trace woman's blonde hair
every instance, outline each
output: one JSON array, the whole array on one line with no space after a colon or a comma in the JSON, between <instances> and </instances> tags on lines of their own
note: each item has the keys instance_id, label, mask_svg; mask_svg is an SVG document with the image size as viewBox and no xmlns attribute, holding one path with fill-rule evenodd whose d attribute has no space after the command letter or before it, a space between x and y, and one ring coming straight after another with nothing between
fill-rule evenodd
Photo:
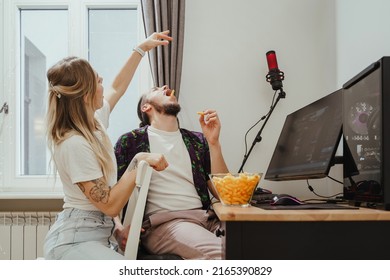
<instances>
[{"instance_id":1,"label":"woman's blonde hair","mask_svg":"<svg viewBox=\"0 0 390 280\"><path fill-rule=\"evenodd\" d=\"M55 146L59 145L63 141L73 135L81 135L88 141L102 169L103 175L107 182L108 177L114 170L114 164L110 156L109 150L112 146L108 136L100 124L95 118L93 112L95 112L94 104L94 100L97 88L97 79L96 74L89 62L84 59L73 57L67 57L58 62L48 70L47 75L49 86L49 90L47 118L47 130L48 146L53 155ZM101 141L96 134L96 131L100 131ZM83 98L86 98L86 103Z\"/></svg>"}]
</instances>

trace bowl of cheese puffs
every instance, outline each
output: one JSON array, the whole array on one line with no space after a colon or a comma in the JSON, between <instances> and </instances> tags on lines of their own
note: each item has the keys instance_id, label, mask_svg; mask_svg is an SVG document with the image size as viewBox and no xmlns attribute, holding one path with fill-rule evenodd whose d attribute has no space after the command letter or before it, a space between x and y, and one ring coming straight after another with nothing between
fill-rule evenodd
<instances>
[{"instance_id":1,"label":"bowl of cheese puffs","mask_svg":"<svg viewBox=\"0 0 390 280\"><path fill-rule=\"evenodd\" d=\"M210 174L209 176L211 180L213 188L218 196L217 198L223 205L232 206L238 206L245 207L249 206L254 192L262 176L262 173L249 173L245 172L243 173L235 173L237 174L228 173Z\"/></svg>"}]
</instances>

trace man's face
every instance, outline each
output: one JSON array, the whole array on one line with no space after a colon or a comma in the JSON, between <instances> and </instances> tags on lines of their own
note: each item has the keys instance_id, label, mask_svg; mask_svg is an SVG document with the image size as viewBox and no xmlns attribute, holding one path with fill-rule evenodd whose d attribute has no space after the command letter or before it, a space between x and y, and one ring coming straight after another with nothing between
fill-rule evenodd
<instances>
[{"instance_id":1,"label":"man's face","mask_svg":"<svg viewBox=\"0 0 390 280\"><path fill-rule=\"evenodd\" d=\"M162 87L154 87L149 94L147 103L154 107L157 112L167 115L174 116L176 117L179 112L180 112L181 108L177 101L176 97L172 94L173 91L168 86L164 86Z\"/></svg>"}]
</instances>

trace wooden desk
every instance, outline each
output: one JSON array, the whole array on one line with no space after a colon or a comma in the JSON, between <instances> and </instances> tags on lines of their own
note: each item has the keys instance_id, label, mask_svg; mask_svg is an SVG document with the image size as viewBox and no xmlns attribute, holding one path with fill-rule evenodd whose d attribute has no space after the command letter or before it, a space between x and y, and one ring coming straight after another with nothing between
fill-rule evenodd
<instances>
[{"instance_id":1,"label":"wooden desk","mask_svg":"<svg viewBox=\"0 0 390 280\"><path fill-rule=\"evenodd\" d=\"M265 210L252 206L245 208L224 206L216 202L214 209L222 223L222 228L219 234L223 238L224 259L295 259L299 260L306 259L328 259L332 260L341 259L390 259L390 211L386 211L362 208L354 210L341 210L337 209L327 210Z\"/></svg>"}]
</instances>

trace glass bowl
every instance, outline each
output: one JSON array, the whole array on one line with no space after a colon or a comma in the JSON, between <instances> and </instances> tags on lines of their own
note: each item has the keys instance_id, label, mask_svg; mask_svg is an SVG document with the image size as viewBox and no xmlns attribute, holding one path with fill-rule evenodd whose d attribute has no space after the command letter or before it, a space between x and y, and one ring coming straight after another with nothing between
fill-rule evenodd
<instances>
[{"instance_id":1,"label":"glass bowl","mask_svg":"<svg viewBox=\"0 0 390 280\"><path fill-rule=\"evenodd\" d=\"M254 192L262 176L262 173L248 173L239 173L233 174L229 173L211 174L209 176L211 180L213 188L217 194L221 203L228 206L238 206L245 207L249 206Z\"/></svg>"}]
</instances>

